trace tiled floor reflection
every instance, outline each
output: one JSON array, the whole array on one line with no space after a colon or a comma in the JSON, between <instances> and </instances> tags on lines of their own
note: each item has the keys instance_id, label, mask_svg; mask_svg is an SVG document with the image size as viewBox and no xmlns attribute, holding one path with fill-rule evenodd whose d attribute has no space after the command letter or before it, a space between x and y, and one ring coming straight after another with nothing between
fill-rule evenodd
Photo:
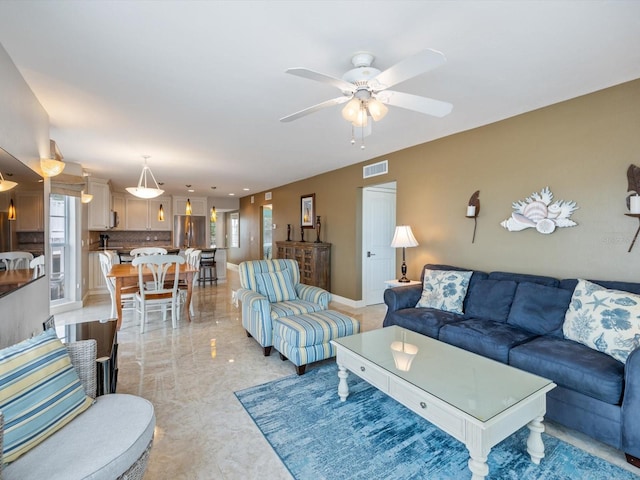
<instances>
[{"instance_id":1,"label":"tiled floor reflection","mask_svg":"<svg viewBox=\"0 0 640 480\"><path fill-rule=\"evenodd\" d=\"M118 392L136 394L148 399L154 404L157 418L155 440L146 479L205 480L291 479L290 475L270 446L236 399L232 392L296 373L292 363L281 361L276 351L269 357L262 356L262 349L255 340L247 337L241 324L240 310L232 303L232 292L239 287L237 272L228 270L228 281L217 286L196 287L194 293L195 316L190 324L183 316L178 329L172 329L170 319L164 323L158 313L148 321L145 333L141 334L131 312L125 312L123 326L119 333L119 357ZM109 296L91 296L84 309L55 315L57 325L107 318L110 312ZM639 470L627 466L623 454L549 424L549 432L639 474ZM355 309L334 302L330 307L360 320L363 330L380 329L386 308L383 304Z\"/></svg>"}]
</instances>

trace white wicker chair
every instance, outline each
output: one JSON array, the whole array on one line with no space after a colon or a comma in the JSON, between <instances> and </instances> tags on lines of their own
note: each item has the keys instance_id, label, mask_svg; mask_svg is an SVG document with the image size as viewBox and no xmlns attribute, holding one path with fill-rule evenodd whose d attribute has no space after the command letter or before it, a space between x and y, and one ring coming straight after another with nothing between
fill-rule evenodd
<instances>
[{"instance_id":1,"label":"white wicker chair","mask_svg":"<svg viewBox=\"0 0 640 480\"><path fill-rule=\"evenodd\" d=\"M5 466L0 461L0 477L4 480L39 480L43 478L56 479L83 478L105 478L117 469L111 478L119 480L142 480L147 467L149 456L153 441L153 432L155 425L155 418L152 405L146 400L132 395L120 394L111 394L97 397L96 403L61 429L15 461ZM96 340L85 340L66 344L69 355L87 395L96 398ZM125 410L131 413L132 407L146 412L142 423L144 427L127 437L132 444L119 445L123 438L114 434L105 439L99 425L127 421L117 419L122 416ZM87 471L86 459L94 452L98 453L95 466L98 472L94 475ZM74 459L83 456L84 472L81 476L74 464ZM108 452L117 451L116 458L112 458L101 455L107 448L106 442L112 445ZM3 416L0 411L0 453L3 445ZM134 453L135 462L122 465L125 456ZM83 451L77 452L69 449L71 443L80 445ZM51 468L47 458L56 457L56 466ZM69 431L82 436L81 438L68 439ZM133 428L130 421L126 427ZM83 424L84 428L78 428L78 424ZM119 428L126 429L124 424Z\"/></svg>"}]
</instances>

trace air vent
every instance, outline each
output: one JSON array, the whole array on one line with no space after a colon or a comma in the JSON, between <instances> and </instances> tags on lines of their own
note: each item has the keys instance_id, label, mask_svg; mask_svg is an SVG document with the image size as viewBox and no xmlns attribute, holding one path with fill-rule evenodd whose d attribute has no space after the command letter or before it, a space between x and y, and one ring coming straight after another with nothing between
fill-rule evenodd
<instances>
[{"instance_id":1,"label":"air vent","mask_svg":"<svg viewBox=\"0 0 640 480\"><path fill-rule=\"evenodd\" d=\"M363 178L368 178L380 175L388 174L388 160L383 161L369 165L363 167Z\"/></svg>"}]
</instances>

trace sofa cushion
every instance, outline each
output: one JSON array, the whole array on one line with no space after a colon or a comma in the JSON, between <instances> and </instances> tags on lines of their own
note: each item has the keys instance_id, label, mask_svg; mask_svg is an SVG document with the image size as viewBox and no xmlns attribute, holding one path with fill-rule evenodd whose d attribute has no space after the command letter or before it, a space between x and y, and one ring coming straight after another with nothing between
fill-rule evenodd
<instances>
[{"instance_id":1,"label":"sofa cushion","mask_svg":"<svg viewBox=\"0 0 640 480\"><path fill-rule=\"evenodd\" d=\"M4 434L3 463L11 463L63 427L93 404L93 400L87 396L69 357L67 350L57 336L55 330L50 329L34 337L0 351L0 410L4 415Z\"/></svg>"},{"instance_id":2,"label":"sofa cushion","mask_svg":"<svg viewBox=\"0 0 640 480\"><path fill-rule=\"evenodd\" d=\"M295 289L288 269L286 268L279 271L256 273L255 275L258 292L268 298L269 302L279 302L293 300L297 298Z\"/></svg>"},{"instance_id":3,"label":"sofa cushion","mask_svg":"<svg viewBox=\"0 0 640 480\"><path fill-rule=\"evenodd\" d=\"M143 398L126 394L111 394L98 397L95 404L54 435L27 453L17 461L7 466L3 473L3 480L45 479L52 480L86 479L97 480L110 480L118 478L137 460L146 449L153 437L155 425L155 418L153 404Z\"/></svg>"},{"instance_id":4,"label":"sofa cushion","mask_svg":"<svg viewBox=\"0 0 640 480\"><path fill-rule=\"evenodd\" d=\"M472 272L468 271L424 270L423 290L421 297L415 308L434 308L459 314L463 313L463 304Z\"/></svg>"},{"instance_id":5,"label":"sofa cushion","mask_svg":"<svg viewBox=\"0 0 640 480\"><path fill-rule=\"evenodd\" d=\"M423 308L407 308L387 313L384 321L383 326L397 325L430 337L438 339L440 328L446 324L462 320L464 316L457 314L437 309Z\"/></svg>"},{"instance_id":6,"label":"sofa cushion","mask_svg":"<svg viewBox=\"0 0 640 480\"><path fill-rule=\"evenodd\" d=\"M559 280L552 277L536 275L505 272L501 272L491 272L488 278L498 280L511 280L518 283L527 282L539 284L553 287L557 287L559 284Z\"/></svg>"},{"instance_id":7,"label":"sofa cushion","mask_svg":"<svg viewBox=\"0 0 640 480\"><path fill-rule=\"evenodd\" d=\"M475 318L486 319L503 322L507 320L512 302L516 291L517 283L509 280L499 280L486 279L476 282L473 288L469 288L465 311L466 318Z\"/></svg>"},{"instance_id":8,"label":"sofa cushion","mask_svg":"<svg viewBox=\"0 0 640 480\"><path fill-rule=\"evenodd\" d=\"M607 354L624 363L631 352L640 346L640 296L623 291L607 289L601 286L586 280L579 280L574 290L569 308L566 312L563 331L565 337Z\"/></svg>"},{"instance_id":9,"label":"sofa cushion","mask_svg":"<svg viewBox=\"0 0 640 480\"><path fill-rule=\"evenodd\" d=\"M537 335L506 323L480 319L466 319L462 321L445 325L440 329L439 340L501 362L507 363L510 349L533 338Z\"/></svg>"},{"instance_id":10,"label":"sofa cushion","mask_svg":"<svg viewBox=\"0 0 640 480\"><path fill-rule=\"evenodd\" d=\"M565 314L571 298L571 292L560 288L547 286L539 284L525 282L519 284L509 314L507 322L511 324L541 335L547 334L562 338L562 328Z\"/></svg>"},{"instance_id":11,"label":"sofa cushion","mask_svg":"<svg viewBox=\"0 0 640 480\"><path fill-rule=\"evenodd\" d=\"M607 355L589 348L579 343L564 339L547 336L541 336L521 345L514 347L509 354L509 361L510 365L553 380L556 384L589 396L610 404L620 405L624 384L624 365Z\"/></svg>"}]
</instances>

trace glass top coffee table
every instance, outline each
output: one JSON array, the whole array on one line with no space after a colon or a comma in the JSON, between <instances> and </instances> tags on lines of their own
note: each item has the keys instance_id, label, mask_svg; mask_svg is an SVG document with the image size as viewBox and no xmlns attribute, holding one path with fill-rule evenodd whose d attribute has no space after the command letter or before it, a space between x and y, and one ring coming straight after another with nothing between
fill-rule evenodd
<instances>
[{"instance_id":1,"label":"glass top coffee table","mask_svg":"<svg viewBox=\"0 0 640 480\"><path fill-rule=\"evenodd\" d=\"M455 438L464 443L470 454L469 466L474 480L483 479L488 473L487 457L492 447L525 425L529 427L530 433L527 442L527 451L536 465L544 456L544 446L541 435L544 430L542 422L546 409L546 393L556 386L552 381L523 371L397 326L393 326L336 339L330 342L336 347L339 383L338 393L342 402L349 396L348 371L354 373Z\"/></svg>"}]
</instances>

